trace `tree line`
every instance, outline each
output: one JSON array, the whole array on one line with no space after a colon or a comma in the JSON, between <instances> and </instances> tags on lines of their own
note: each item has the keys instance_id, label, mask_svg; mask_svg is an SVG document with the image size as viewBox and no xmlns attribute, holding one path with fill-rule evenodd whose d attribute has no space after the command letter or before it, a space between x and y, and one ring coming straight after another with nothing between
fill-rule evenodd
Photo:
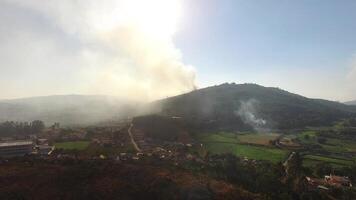
<instances>
[{"instance_id":1,"label":"tree line","mask_svg":"<svg viewBox=\"0 0 356 200\"><path fill-rule=\"evenodd\" d=\"M27 135L36 134L42 131L45 127L45 123L39 120L35 120L31 122L21 122L7 121L0 123L0 136L4 137L20 135Z\"/></svg>"}]
</instances>

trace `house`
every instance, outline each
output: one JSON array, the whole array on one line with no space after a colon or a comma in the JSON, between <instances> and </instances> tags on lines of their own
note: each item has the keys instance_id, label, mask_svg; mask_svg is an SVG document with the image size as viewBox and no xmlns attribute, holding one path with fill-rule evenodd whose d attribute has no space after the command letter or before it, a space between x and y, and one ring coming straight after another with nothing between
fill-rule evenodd
<instances>
[{"instance_id":1,"label":"house","mask_svg":"<svg viewBox=\"0 0 356 200\"><path fill-rule=\"evenodd\" d=\"M314 178L306 176L307 177L305 177L308 183L308 188L311 190L319 189L320 190L328 190L328 188L324 186L325 182L324 179Z\"/></svg>"},{"instance_id":2,"label":"house","mask_svg":"<svg viewBox=\"0 0 356 200\"><path fill-rule=\"evenodd\" d=\"M330 176L325 176L325 183L332 186L339 187L352 187L352 184L349 178L349 177L338 176L332 175L328 175Z\"/></svg>"},{"instance_id":3,"label":"house","mask_svg":"<svg viewBox=\"0 0 356 200\"><path fill-rule=\"evenodd\" d=\"M48 139L42 138L38 138L37 140L37 144L40 145L48 145Z\"/></svg>"},{"instance_id":4,"label":"house","mask_svg":"<svg viewBox=\"0 0 356 200\"><path fill-rule=\"evenodd\" d=\"M0 157L6 158L9 157L14 157L27 155L32 153L33 143L32 141L26 140L20 141L22 140L14 140L16 141L12 141L2 142L0 144Z\"/></svg>"}]
</instances>

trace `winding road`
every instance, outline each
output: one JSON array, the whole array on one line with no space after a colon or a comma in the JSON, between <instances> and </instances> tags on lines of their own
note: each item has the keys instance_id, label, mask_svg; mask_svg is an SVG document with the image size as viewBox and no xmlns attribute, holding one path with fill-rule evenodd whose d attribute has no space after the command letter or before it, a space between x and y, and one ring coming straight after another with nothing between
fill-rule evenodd
<instances>
[{"instance_id":1,"label":"winding road","mask_svg":"<svg viewBox=\"0 0 356 200\"><path fill-rule=\"evenodd\" d=\"M131 142L136 150L136 151L141 152L141 150L138 146L133 137L131 130L133 126L133 125L131 122L129 129L128 128L128 133L130 137Z\"/></svg>"}]
</instances>

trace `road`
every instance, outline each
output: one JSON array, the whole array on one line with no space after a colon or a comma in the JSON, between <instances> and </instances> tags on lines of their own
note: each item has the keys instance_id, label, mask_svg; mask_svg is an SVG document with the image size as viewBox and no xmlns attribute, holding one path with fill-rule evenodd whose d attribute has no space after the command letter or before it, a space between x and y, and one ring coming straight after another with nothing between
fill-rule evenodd
<instances>
[{"instance_id":1,"label":"road","mask_svg":"<svg viewBox=\"0 0 356 200\"><path fill-rule=\"evenodd\" d=\"M129 128L128 131L130 138L131 142L136 150L136 151L141 152L141 150L138 146L133 137L131 130L133 126L133 124L131 123Z\"/></svg>"}]
</instances>

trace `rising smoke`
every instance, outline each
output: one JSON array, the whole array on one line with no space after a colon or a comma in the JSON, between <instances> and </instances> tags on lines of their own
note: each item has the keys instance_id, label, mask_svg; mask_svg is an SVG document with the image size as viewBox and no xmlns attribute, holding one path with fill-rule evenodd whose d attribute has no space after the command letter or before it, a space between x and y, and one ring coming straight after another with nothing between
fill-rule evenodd
<instances>
[{"instance_id":1,"label":"rising smoke","mask_svg":"<svg viewBox=\"0 0 356 200\"><path fill-rule=\"evenodd\" d=\"M257 111L256 107L258 103L258 101L254 99L248 99L250 100L240 102L240 106L239 109L234 113L238 116L241 117L241 118L245 123L250 125L256 129L257 129L266 125L266 120L265 120L261 118L257 117Z\"/></svg>"},{"instance_id":2,"label":"rising smoke","mask_svg":"<svg viewBox=\"0 0 356 200\"><path fill-rule=\"evenodd\" d=\"M17 71L25 69L29 71L40 70L42 75L29 83L36 81L36 86L29 84L25 91L36 91L42 95L57 93L72 93L105 94L125 97L137 100L152 100L189 91L195 89L195 76L194 67L183 64L181 53L175 46L173 42L173 29L177 24L176 16L169 17L170 5L179 6L180 0L107 0L103 1L95 0L51 0L47 1L39 0L4 0L0 6L6 6L12 10L23 14L16 16L16 23L11 22L12 13L1 20L9 19L7 32L1 32L9 45L4 51L3 61ZM54 84L52 80L66 76L62 80ZM29 22L36 26L28 26ZM27 77L31 77L31 73L27 73ZM18 91L16 87L12 91ZM21 94L25 96L33 94ZM20 47L19 44L26 44Z\"/></svg>"}]
</instances>

